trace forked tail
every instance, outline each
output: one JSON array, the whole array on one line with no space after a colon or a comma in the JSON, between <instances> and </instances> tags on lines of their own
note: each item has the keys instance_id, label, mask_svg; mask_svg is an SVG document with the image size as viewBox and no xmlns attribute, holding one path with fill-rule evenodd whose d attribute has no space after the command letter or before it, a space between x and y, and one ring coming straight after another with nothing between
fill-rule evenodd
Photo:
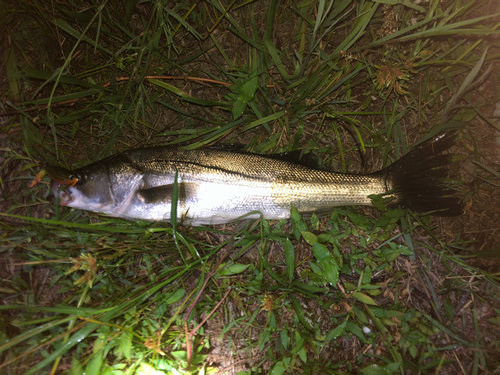
<instances>
[{"instance_id":1,"label":"forked tail","mask_svg":"<svg viewBox=\"0 0 500 375\"><path fill-rule=\"evenodd\" d=\"M389 204L389 208L399 207L417 212L428 212L433 211L434 216L457 216L463 214L463 205L460 199L452 195L456 192L448 187L445 181L449 173L449 166L452 162L453 154L442 154L454 144L454 133L442 133L419 145L387 168L386 180L387 186L393 186L396 199Z\"/></svg>"}]
</instances>

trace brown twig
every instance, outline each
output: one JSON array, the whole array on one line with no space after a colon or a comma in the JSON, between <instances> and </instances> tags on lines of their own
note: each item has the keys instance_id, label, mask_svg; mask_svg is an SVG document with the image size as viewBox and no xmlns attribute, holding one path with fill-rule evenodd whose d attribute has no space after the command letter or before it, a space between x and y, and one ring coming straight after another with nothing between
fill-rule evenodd
<instances>
[{"instance_id":1,"label":"brown twig","mask_svg":"<svg viewBox=\"0 0 500 375\"><path fill-rule=\"evenodd\" d=\"M226 86L230 86L233 84L216 80L207 78L193 77L189 76L185 77L177 76L145 76L145 78L149 80L154 79L177 80L182 80L195 82L202 83L211 83L218 84ZM117 77L116 80L118 82L132 79L128 76L123 77ZM111 83L109 82L102 86L107 88Z\"/></svg>"},{"instance_id":2,"label":"brown twig","mask_svg":"<svg viewBox=\"0 0 500 375\"><path fill-rule=\"evenodd\" d=\"M228 87L234 84L225 82L207 78L194 77L168 76L145 76L145 78L149 80L154 79L177 80L182 80L200 83L200 84L204 84L209 83L222 85ZM77 98L56 103L52 103L51 106L71 105L71 106L84 98ZM39 105L20 110L24 113L38 111L47 108L48 105ZM0 116L6 116L16 114L20 112L16 110L7 111L0 113ZM121 77L117 77L116 82L126 81L132 78L129 76L125 76ZM101 86L104 88L111 86L111 81Z\"/></svg>"}]
</instances>

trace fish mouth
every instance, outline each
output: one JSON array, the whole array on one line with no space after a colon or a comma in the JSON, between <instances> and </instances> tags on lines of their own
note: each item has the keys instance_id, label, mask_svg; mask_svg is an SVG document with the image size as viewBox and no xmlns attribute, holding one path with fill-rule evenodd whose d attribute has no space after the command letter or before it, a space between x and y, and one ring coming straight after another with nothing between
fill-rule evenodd
<instances>
[{"instance_id":1,"label":"fish mouth","mask_svg":"<svg viewBox=\"0 0 500 375\"><path fill-rule=\"evenodd\" d=\"M55 180L52 180L50 185L52 191L54 195L54 203L58 198L59 200L59 204L62 206L66 206L68 205L74 200L72 196L70 190L69 192L67 186L64 185Z\"/></svg>"},{"instance_id":2,"label":"fish mouth","mask_svg":"<svg viewBox=\"0 0 500 375\"><path fill-rule=\"evenodd\" d=\"M80 179L78 174L70 170L60 166L53 165L49 165L45 167L47 175L51 178L51 189L54 195L54 201L55 203L58 199L61 206L66 206L72 203L75 199L73 196L71 189Z\"/></svg>"}]
</instances>

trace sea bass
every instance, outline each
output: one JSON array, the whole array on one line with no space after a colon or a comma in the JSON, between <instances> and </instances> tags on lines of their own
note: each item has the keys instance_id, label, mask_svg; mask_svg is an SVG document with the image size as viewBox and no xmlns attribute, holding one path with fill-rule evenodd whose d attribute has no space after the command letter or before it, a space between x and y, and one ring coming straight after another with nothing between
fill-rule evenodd
<instances>
[{"instance_id":1,"label":"sea bass","mask_svg":"<svg viewBox=\"0 0 500 375\"><path fill-rule=\"evenodd\" d=\"M355 205L373 205L369 195L390 193L395 197L389 207L399 207L420 212L436 211L436 215L445 216L462 214L462 204L443 183L452 155L442 153L453 145L453 137L449 134L442 134L422 143L390 166L376 173L361 175L336 173L316 169L297 163L263 155L208 148L204 149L188 150L166 147L152 147L132 149L71 171L60 167L46 167L47 173L52 179L51 188L61 205L127 219L138 219L152 221L170 221L173 195L176 189L178 198L176 205L178 223L195 226L227 223L243 216L249 218L284 219L289 218L292 204L300 211L309 213L331 211L336 207Z\"/></svg>"}]
</instances>

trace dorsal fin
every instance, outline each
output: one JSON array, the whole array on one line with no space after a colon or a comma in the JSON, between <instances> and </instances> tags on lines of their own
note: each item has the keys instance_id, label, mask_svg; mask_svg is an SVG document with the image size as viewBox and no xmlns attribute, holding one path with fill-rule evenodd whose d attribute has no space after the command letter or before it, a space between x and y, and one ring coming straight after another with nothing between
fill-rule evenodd
<instances>
[{"instance_id":1,"label":"dorsal fin","mask_svg":"<svg viewBox=\"0 0 500 375\"><path fill-rule=\"evenodd\" d=\"M313 169L321 169L316 156L311 153L307 153L303 150L297 150L293 151L289 151L287 152L268 155L260 155L272 159L286 161Z\"/></svg>"},{"instance_id":2,"label":"dorsal fin","mask_svg":"<svg viewBox=\"0 0 500 375\"><path fill-rule=\"evenodd\" d=\"M235 153L253 155L258 155L269 159L285 161L295 164L301 165L313 169L324 169L321 168L315 155L311 153L306 153L304 149L300 150L289 151L281 153L271 154L258 154L250 152L244 150L244 145L238 143L232 144L227 144L217 143L206 148L217 150L227 151Z\"/></svg>"}]
</instances>

